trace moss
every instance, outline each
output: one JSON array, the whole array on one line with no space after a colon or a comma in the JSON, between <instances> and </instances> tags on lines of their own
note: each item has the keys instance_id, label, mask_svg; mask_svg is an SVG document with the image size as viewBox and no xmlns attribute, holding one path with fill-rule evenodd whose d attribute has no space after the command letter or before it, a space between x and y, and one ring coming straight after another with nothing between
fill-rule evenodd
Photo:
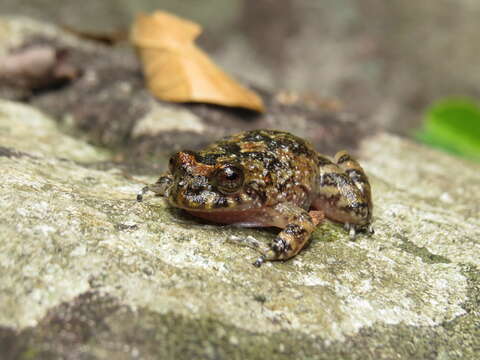
<instances>
[{"instance_id":1,"label":"moss","mask_svg":"<svg viewBox=\"0 0 480 360\"><path fill-rule=\"evenodd\" d=\"M476 320L477 324L480 325L480 276L480 270L475 266L471 264L461 264L462 272L467 279L468 294L467 299L462 305L462 306L471 317ZM462 318L460 318L447 323L445 324L454 324ZM480 334L480 326L476 329ZM480 343L480 336L479 338L479 345Z\"/></svg>"},{"instance_id":2,"label":"moss","mask_svg":"<svg viewBox=\"0 0 480 360\"><path fill-rule=\"evenodd\" d=\"M414 255L419 257L426 263L430 264L451 263L451 260L443 256L434 254L430 252L427 248L418 246L414 243L403 236L397 235L396 237L402 241L402 242L398 247L403 250Z\"/></svg>"},{"instance_id":3,"label":"moss","mask_svg":"<svg viewBox=\"0 0 480 360\"><path fill-rule=\"evenodd\" d=\"M327 221L323 223L318 225L312 235L312 241L326 242L332 242L341 240L345 238L346 233L340 225Z\"/></svg>"}]
</instances>

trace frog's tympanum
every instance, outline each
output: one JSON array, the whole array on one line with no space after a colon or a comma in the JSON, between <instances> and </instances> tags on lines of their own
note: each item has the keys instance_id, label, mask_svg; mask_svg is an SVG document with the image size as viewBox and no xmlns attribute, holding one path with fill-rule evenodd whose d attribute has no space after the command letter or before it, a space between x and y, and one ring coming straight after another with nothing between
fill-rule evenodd
<instances>
[{"instance_id":1,"label":"frog's tympanum","mask_svg":"<svg viewBox=\"0 0 480 360\"><path fill-rule=\"evenodd\" d=\"M192 215L218 223L260 227L277 227L282 229L271 245L260 250L262 254L253 265L260 266L265 260L284 260L293 257L305 246L320 218L325 217L336 222L343 223L353 238L358 230L371 233L372 206L370 185L361 165L345 151L336 153L333 161L315 151L312 145L300 138L286 132L270 130L253 130L227 137L199 151L179 151L170 158L168 171L155 184L145 187L137 197L139 201L148 190L166 198L172 206L184 209Z\"/></svg>"}]
</instances>

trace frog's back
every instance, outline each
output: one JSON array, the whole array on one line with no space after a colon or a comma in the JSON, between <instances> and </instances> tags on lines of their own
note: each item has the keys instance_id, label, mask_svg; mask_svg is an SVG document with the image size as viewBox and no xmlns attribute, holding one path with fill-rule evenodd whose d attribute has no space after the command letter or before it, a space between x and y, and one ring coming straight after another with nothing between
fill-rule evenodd
<instances>
[{"instance_id":1,"label":"frog's back","mask_svg":"<svg viewBox=\"0 0 480 360\"><path fill-rule=\"evenodd\" d=\"M303 207L308 207L318 174L318 153L314 150L313 146L304 140L287 132L272 130L252 130L226 137L202 150L198 155L199 161L209 165L214 165L218 162L228 162L240 164L246 171L246 178L252 181L263 182L265 187L267 203L270 204L283 201L292 201Z\"/></svg>"},{"instance_id":2,"label":"frog's back","mask_svg":"<svg viewBox=\"0 0 480 360\"><path fill-rule=\"evenodd\" d=\"M318 155L311 144L300 138L287 132L282 131L261 129L255 130L247 131L226 137L210 145L198 153L205 158L203 160L212 165L215 163L217 158L222 158L230 156L240 159L244 159L247 161L252 158L259 159L263 157L267 159L284 157L291 158L299 158L304 157L313 159Z\"/></svg>"}]
</instances>

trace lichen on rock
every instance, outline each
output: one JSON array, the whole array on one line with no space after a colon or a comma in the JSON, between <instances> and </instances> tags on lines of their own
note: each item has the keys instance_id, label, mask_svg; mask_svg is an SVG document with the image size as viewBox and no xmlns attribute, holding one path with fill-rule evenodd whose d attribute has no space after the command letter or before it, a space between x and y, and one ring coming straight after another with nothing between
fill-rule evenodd
<instances>
[{"instance_id":1,"label":"lichen on rock","mask_svg":"<svg viewBox=\"0 0 480 360\"><path fill-rule=\"evenodd\" d=\"M478 266L478 259L471 250L479 246L480 223L472 215L478 208L478 192L467 193L467 189L478 185L478 167L452 158L389 135L376 136L363 144L362 161L370 177L374 191L376 234L371 237L360 236L355 242L337 225L327 223L318 227L310 246L291 261L270 263L258 270L250 264L256 255L252 250L226 241L230 234L251 234L266 242L275 235L265 230L248 230L204 223L171 208L161 199L148 197L144 203L135 202L135 193L143 185L117 170L101 171L79 164L105 160L105 152L62 134L51 120L37 111L20 104L0 101L0 120L3 144L17 151L17 156L0 156L2 179L0 186L0 265L2 273L0 307L0 325L21 330L39 323L49 311L62 303L71 301L87 291L101 291L131 309L143 309L160 314L174 314L191 319L211 319L243 331L268 336L284 331L322 339L325 343L340 342L358 334L362 329L393 325L434 327L467 314L462 305L468 298L468 285L460 264L469 263ZM447 211L441 196L446 190L450 195ZM457 175L453 181L449 177L452 167ZM429 258L429 252L442 257Z\"/></svg>"}]
</instances>

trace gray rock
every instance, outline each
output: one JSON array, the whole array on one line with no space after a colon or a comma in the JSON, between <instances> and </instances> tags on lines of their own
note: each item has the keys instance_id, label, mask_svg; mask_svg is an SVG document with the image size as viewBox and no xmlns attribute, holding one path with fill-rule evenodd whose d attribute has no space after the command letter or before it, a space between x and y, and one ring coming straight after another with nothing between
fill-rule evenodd
<instances>
[{"instance_id":1,"label":"gray rock","mask_svg":"<svg viewBox=\"0 0 480 360\"><path fill-rule=\"evenodd\" d=\"M324 222L315 232L310 246L289 262L268 263L259 270L250 264L258 255L252 250L227 241L230 235L252 235L266 243L275 236L273 230L243 229L204 223L168 206L162 199L147 197L143 203L136 203L135 195L144 182L152 182L155 178L132 178L116 168L100 171L90 164L109 160L109 153L63 134L53 121L36 110L21 104L2 100L0 104L0 271L0 345L11 358L41 357L92 358L293 358L476 358L480 344L479 335L480 166L423 147L404 139L384 134L365 140L361 147L361 161L371 179L374 197L375 235L350 241L346 232L337 225Z\"/></svg>"}]
</instances>

